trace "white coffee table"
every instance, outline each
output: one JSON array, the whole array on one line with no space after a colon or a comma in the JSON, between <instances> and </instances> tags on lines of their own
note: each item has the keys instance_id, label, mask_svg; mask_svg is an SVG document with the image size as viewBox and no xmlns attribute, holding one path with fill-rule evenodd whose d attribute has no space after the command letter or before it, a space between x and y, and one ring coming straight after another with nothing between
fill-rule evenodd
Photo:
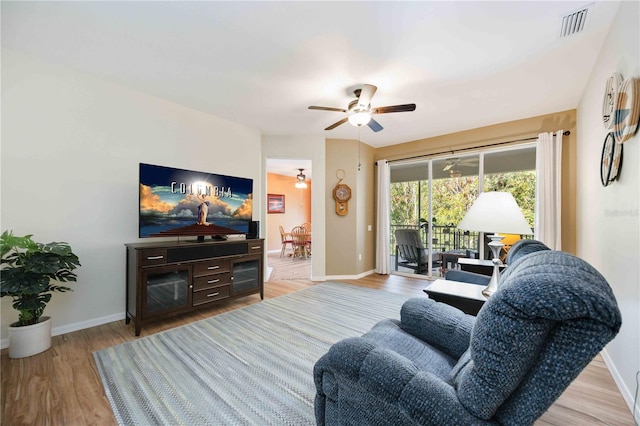
<instances>
[{"instance_id":1,"label":"white coffee table","mask_svg":"<svg viewBox=\"0 0 640 426\"><path fill-rule=\"evenodd\" d=\"M470 315L476 315L487 299L481 292L486 286L443 279L437 279L423 290L430 298L438 302L442 302L455 307Z\"/></svg>"}]
</instances>

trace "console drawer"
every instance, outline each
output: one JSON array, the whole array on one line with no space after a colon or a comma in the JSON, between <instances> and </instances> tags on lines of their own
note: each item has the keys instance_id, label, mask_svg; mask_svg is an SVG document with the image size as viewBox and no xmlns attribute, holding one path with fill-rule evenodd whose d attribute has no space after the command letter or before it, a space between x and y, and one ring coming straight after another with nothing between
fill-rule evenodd
<instances>
[{"instance_id":1,"label":"console drawer","mask_svg":"<svg viewBox=\"0 0 640 426\"><path fill-rule=\"evenodd\" d=\"M215 274L197 277L193 279L193 290L194 292L230 284L231 282L231 272L224 272L226 273Z\"/></svg>"},{"instance_id":2,"label":"console drawer","mask_svg":"<svg viewBox=\"0 0 640 426\"><path fill-rule=\"evenodd\" d=\"M167 250L164 248L160 248L158 249L147 249L141 251L141 266L150 266L163 265L167 263Z\"/></svg>"},{"instance_id":3,"label":"console drawer","mask_svg":"<svg viewBox=\"0 0 640 426\"><path fill-rule=\"evenodd\" d=\"M195 306L207 303L226 298L230 296L230 285L223 285L225 286L216 287L208 290L202 291L198 291L193 293L193 306Z\"/></svg>"},{"instance_id":4,"label":"console drawer","mask_svg":"<svg viewBox=\"0 0 640 426\"><path fill-rule=\"evenodd\" d=\"M216 274L230 271L230 266L228 260L224 260L212 259L213 260L196 263L194 266L194 276L199 276L211 274Z\"/></svg>"},{"instance_id":5,"label":"console drawer","mask_svg":"<svg viewBox=\"0 0 640 426\"><path fill-rule=\"evenodd\" d=\"M262 250L263 245L261 241L254 241L256 242L252 242L248 243L248 254L260 253Z\"/></svg>"}]
</instances>

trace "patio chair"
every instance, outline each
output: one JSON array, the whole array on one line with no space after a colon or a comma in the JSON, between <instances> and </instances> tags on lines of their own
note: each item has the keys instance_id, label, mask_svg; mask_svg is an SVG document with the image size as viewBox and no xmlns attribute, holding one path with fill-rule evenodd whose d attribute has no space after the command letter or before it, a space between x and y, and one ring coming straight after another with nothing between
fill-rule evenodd
<instances>
[{"instance_id":1,"label":"patio chair","mask_svg":"<svg viewBox=\"0 0 640 426\"><path fill-rule=\"evenodd\" d=\"M395 270L397 271L399 266L412 269L418 274L429 272L428 251L424 246L420 238L419 230L415 229L397 229L395 232L396 243L395 260ZM439 257L434 254L433 259L432 266L436 267L440 264Z\"/></svg>"}]
</instances>

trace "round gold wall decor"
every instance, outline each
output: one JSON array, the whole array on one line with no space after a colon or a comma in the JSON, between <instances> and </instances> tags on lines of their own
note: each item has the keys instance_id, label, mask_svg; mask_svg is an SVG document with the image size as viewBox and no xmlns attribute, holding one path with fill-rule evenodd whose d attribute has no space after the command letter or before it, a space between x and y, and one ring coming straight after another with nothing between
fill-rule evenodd
<instances>
[{"instance_id":1,"label":"round gold wall decor","mask_svg":"<svg viewBox=\"0 0 640 426\"><path fill-rule=\"evenodd\" d=\"M607 80L605 90L602 109L603 121L605 129L611 129L613 126L614 116L618 94L622 85L623 81L622 75L618 73L613 73Z\"/></svg>"},{"instance_id":2,"label":"round gold wall decor","mask_svg":"<svg viewBox=\"0 0 640 426\"><path fill-rule=\"evenodd\" d=\"M638 122L640 118L640 80L633 78L628 78L623 84L617 96L616 107L614 114L614 130L617 144L622 144L631 138L635 133L638 127Z\"/></svg>"}]
</instances>

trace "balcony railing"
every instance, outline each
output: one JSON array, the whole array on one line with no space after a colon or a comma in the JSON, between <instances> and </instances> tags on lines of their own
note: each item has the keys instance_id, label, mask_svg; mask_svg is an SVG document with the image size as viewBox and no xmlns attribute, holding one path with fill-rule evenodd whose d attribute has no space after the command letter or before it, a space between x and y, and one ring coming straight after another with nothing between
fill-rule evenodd
<instances>
[{"instance_id":1,"label":"balcony railing","mask_svg":"<svg viewBox=\"0 0 640 426\"><path fill-rule=\"evenodd\" d=\"M472 251L475 257L479 254L479 232L464 231L459 229L454 225L433 225L432 230L432 240L434 252L447 252L455 250L468 250ZM390 253L395 253L395 229L418 229L420 232L420 237L423 242L424 247L429 248L428 244L427 225L399 224L392 224L390 227ZM485 255L488 255L492 252L485 246ZM526 240L534 237L530 235L521 237Z\"/></svg>"},{"instance_id":2,"label":"balcony railing","mask_svg":"<svg viewBox=\"0 0 640 426\"><path fill-rule=\"evenodd\" d=\"M473 232L460 230L454 225L432 225L432 238L433 250L436 252L445 252L453 250L463 250L468 249L478 252L478 232ZM425 247L429 247L428 242L427 224L421 225L397 224L392 224L390 235L390 252L394 252L395 248L395 229L418 229L420 232L420 237Z\"/></svg>"}]
</instances>

